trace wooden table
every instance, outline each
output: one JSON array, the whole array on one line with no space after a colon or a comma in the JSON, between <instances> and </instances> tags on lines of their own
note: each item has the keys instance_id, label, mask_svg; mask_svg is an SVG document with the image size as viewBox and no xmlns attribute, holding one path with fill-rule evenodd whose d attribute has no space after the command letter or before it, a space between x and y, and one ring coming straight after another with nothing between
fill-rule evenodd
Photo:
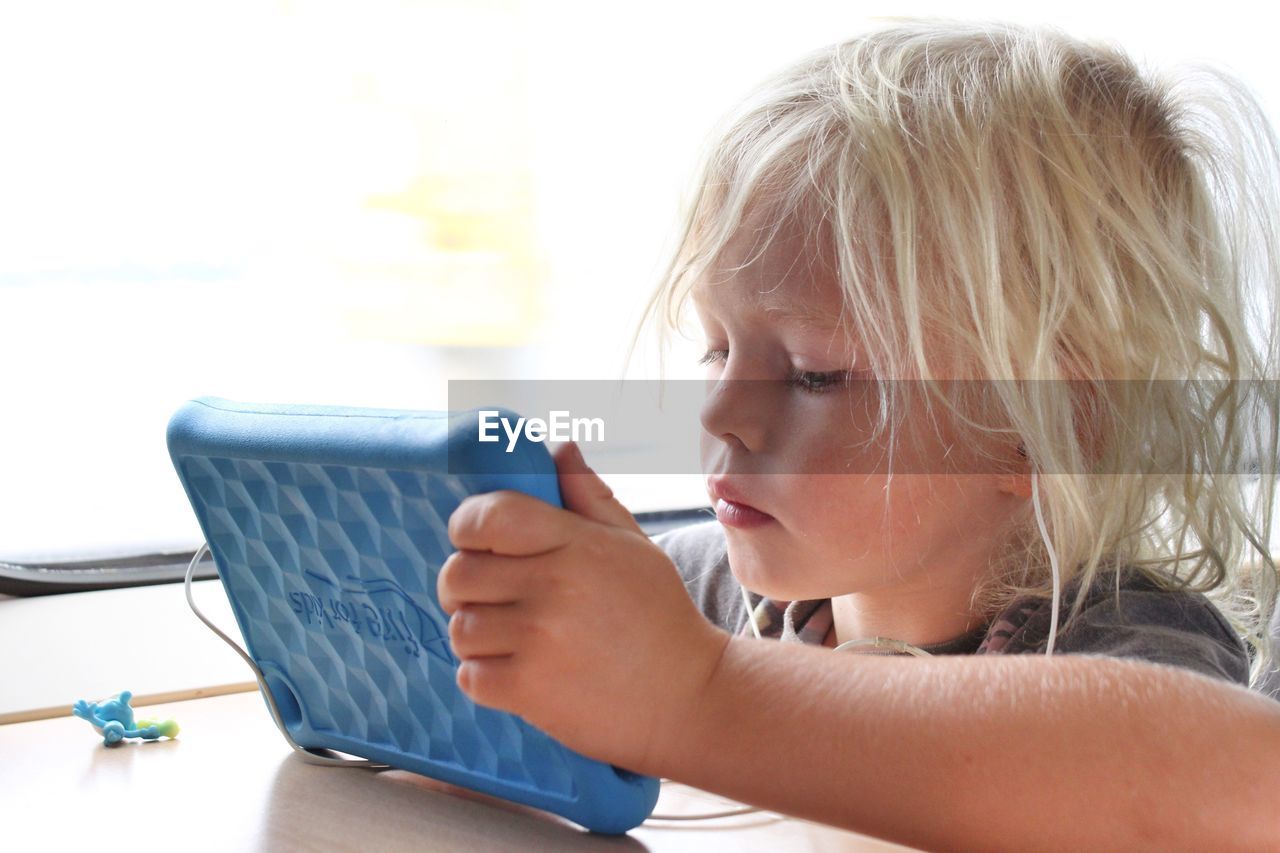
<instances>
[{"instance_id":1,"label":"wooden table","mask_svg":"<svg viewBox=\"0 0 1280 853\"><path fill-rule=\"evenodd\" d=\"M376 771L311 765L294 754L275 728L248 668L188 612L180 584L0 601L0 817L0 850L52 850L96 853L106 850L425 850L510 851L595 849L699 851L880 851L908 849L840 829L766 812L694 822L649 820L623 837L592 834L561 817L399 770ZM182 729L174 741L128 742L108 749L90 725L69 715L76 698L100 699L122 689L133 690L140 717L173 717ZM665 782L656 814L691 814L721 811L741 805L674 782ZM216 581L197 583L196 596L208 614L239 640L238 631Z\"/></svg>"},{"instance_id":2,"label":"wooden table","mask_svg":"<svg viewBox=\"0 0 1280 853\"><path fill-rule=\"evenodd\" d=\"M243 849L388 851L403 850L656 850L883 851L908 849L846 831L766 812L695 822L649 821L624 836L597 836L555 815L462 789L405 771L321 767L299 760L276 731L258 692L231 694L147 707L145 716L175 718L182 728L176 739L106 746L87 723L70 716L0 726L0 807L6 849L109 850ZM684 814L720 811L740 804L677 783L665 782L655 813Z\"/></svg>"}]
</instances>

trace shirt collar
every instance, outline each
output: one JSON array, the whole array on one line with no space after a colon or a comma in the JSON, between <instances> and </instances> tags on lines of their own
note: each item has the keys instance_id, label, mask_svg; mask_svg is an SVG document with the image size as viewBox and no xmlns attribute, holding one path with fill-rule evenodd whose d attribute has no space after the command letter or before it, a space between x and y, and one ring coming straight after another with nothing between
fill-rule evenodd
<instances>
[{"instance_id":1,"label":"shirt collar","mask_svg":"<svg viewBox=\"0 0 1280 853\"><path fill-rule=\"evenodd\" d=\"M755 615L762 637L777 639L784 642L797 642L813 645L822 645L833 628L833 613L830 599L795 600L789 601L766 598L756 604ZM951 640L917 647L933 655L971 654L977 651L985 637L989 626L981 625ZM744 626L742 633L749 636L753 635L749 621Z\"/></svg>"}]
</instances>

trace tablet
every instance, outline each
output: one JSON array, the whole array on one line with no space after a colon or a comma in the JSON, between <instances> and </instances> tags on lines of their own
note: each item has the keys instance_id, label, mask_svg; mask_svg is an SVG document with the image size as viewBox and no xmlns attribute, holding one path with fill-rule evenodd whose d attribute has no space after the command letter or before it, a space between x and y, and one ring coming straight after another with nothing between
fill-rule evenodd
<instances>
[{"instance_id":1,"label":"tablet","mask_svg":"<svg viewBox=\"0 0 1280 853\"><path fill-rule=\"evenodd\" d=\"M447 534L448 517L468 494L512 488L562 507L554 459L540 441L481 443L476 409L458 413L302 405L260 405L203 396L183 404L168 422L167 440L170 456L203 532L250 656L258 664L290 735L302 747L338 750L555 813L599 833L620 834L646 820L657 801L660 780L588 758L571 750L516 715L476 704L456 686L457 659L449 646L447 617L436 596L437 573L453 548ZM493 407L514 422L516 413Z\"/></svg>"}]
</instances>

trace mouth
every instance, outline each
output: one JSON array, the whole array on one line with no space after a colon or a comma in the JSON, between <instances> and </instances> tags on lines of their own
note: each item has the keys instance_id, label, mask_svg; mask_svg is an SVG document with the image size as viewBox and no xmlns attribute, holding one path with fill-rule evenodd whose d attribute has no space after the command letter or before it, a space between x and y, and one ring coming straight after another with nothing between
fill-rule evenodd
<instances>
[{"instance_id":1,"label":"mouth","mask_svg":"<svg viewBox=\"0 0 1280 853\"><path fill-rule=\"evenodd\" d=\"M708 477L708 491L715 505L716 514L721 523L735 528L746 529L754 528L776 522L776 518L747 502L747 494L740 485L721 475Z\"/></svg>"}]
</instances>

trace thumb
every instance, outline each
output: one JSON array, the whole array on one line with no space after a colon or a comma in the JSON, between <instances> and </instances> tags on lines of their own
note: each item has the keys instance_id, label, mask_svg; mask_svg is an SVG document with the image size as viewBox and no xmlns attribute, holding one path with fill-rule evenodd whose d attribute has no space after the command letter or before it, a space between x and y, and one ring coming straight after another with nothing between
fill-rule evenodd
<instances>
[{"instance_id":1,"label":"thumb","mask_svg":"<svg viewBox=\"0 0 1280 853\"><path fill-rule=\"evenodd\" d=\"M618 527L646 535L629 510L618 501L612 490L587 464L578 445L572 440L559 445L551 451L557 468L562 502L566 508L589 519L611 526Z\"/></svg>"}]
</instances>

